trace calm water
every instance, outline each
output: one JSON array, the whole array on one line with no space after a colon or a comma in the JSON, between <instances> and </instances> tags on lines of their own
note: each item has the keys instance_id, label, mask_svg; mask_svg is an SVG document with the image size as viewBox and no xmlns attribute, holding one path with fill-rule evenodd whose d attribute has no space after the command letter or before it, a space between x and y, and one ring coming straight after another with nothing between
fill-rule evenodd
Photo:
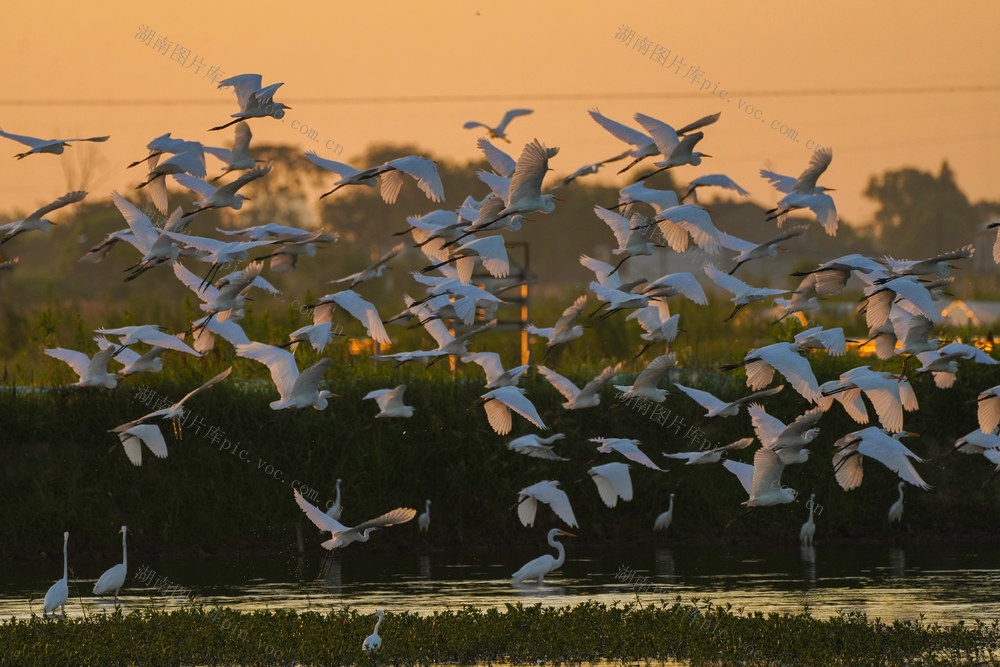
<instances>
[{"instance_id":1,"label":"calm water","mask_svg":"<svg viewBox=\"0 0 1000 667\"><path fill-rule=\"evenodd\" d=\"M347 604L367 612L378 607L393 611L431 612L473 605L483 607L517 603L562 606L589 600L605 602L636 600L634 590L615 576L625 566L648 578L655 589L639 595L643 604L680 595L688 602L695 596L756 611L800 611L807 605L814 615L826 618L839 610L861 611L884 620L918 618L945 623L1000 618L1000 547L975 545L908 547L871 546L852 548L673 547L585 556L575 554L570 539L568 562L541 585L511 586L509 576L525 562L549 549L509 552L498 555L414 555L402 557L371 557L361 545L352 546L327 563L322 575L320 559L267 559L234 557L183 561L170 560L130 562L129 578L121 598L127 611L144 608L171 609L184 605L186 599L157 591L163 584L189 588L205 603L242 609L283 608L324 612ZM41 598L60 574L61 564L53 560L45 563L0 564L0 617L24 617L41 610ZM90 594L95 580L111 563L73 563L71 559L69 616L114 609L112 601L102 602ZM144 565L160 579L145 584L135 578Z\"/></svg>"}]
</instances>

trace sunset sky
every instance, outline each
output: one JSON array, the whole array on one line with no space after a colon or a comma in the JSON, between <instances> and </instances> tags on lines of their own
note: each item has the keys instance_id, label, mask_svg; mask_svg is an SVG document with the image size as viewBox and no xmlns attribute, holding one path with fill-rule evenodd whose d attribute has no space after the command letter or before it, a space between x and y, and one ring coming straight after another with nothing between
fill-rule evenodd
<instances>
[{"instance_id":1,"label":"sunset sky","mask_svg":"<svg viewBox=\"0 0 1000 667\"><path fill-rule=\"evenodd\" d=\"M678 126L716 110L724 112L698 148L714 156L700 167L677 170L680 181L716 171L730 175L762 203L773 204L776 195L756 173L763 166L796 176L808 162L812 143L834 147L834 160L822 183L835 188L842 218L855 224L870 219L874 207L860 195L870 175L908 165L935 171L946 158L970 199L1000 199L1000 72L1000 3L986 2L879 4L857 1L818 4L778 1L743 3L658 1L635 3L535 2L480 3L458 1L419 3L117 3L102 10L87 2L17 3L5 8L0 126L6 131L48 138L112 135L105 144L78 144L62 155L13 160L21 145L0 138L0 211L42 204L81 184L66 177L87 158L97 165L86 189L103 198L114 188L129 192L144 174L123 167L145 154L144 143L163 133L222 146L232 141L232 132L206 132L238 109L231 89L219 90L206 75L213 66L222 78L246 72L262 73L265 83L285 82L276 98L293 108L283 120L251 120L255 141L293 143L337 159L325 146L343 145L342 160L349 161L375 142L412 142L440 156L466 160L477 157L476 132L461 128L468 119L496 123L507 108L526 106L536 111L510 125L511 153L535 137L562 150L551 164L556 176L622 151L625 146L596 125L586 113L590 107L629 125L637 110ZM649 58L657 43L684 60L679 73ZM311 142L290 127L293 119L318 131L319 142ZM593 177L624 186L633 179L610 172ZM798 143L771 127L772 121L795 129ZM171 59L177 44L189 51L186 65ZM623 25L636 33L629 45L615 37ZM157 33L147 44L135 38L142 26ZM170 40L166 55L153 48L158 37ZM636 46L640 36L653 43L644 56ZM693 64L701 71L698 84L685 77ZM456 206L466 193L446 193ZM710 90L727 90L725 101Z\"/></svg>"}]
</instances>

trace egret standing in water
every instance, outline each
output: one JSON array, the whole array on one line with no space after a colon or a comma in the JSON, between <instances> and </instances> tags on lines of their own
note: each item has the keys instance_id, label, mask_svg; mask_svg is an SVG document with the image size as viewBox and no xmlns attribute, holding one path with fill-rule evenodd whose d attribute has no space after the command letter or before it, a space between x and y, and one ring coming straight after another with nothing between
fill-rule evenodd
<instances>
[{"instance_id":1,"label":"egret standing in water","mask_svg":"<svg viewBox=\"0 0 1000 667\"><path fill-rule=\"evenodd\" d=\"M674 493L670 493L668 510L659 515L655 520L653 529L666 531L669 527L672 521L674 501Z\"/></svg>"},{"instance_id":2,"label":"egret standing in water","mask_svg":"<svg viewBox=\"0 0 1000 667\"><path fill-rule=\"evenodd\" d=\"M549 545L556 549L558 557L554 557L548 554L543 555L530 561L517 571L511 578L511 583L516 586L527 580L536 580L538 584L542 584L544 576L561 566L565 561L565 551L563 545L555 540L558 536L576 537L575 535L553 527L548 533L547 541Z\"/></svg>"},{"instance_id":3,"label":"egret standing in water","mask_svg":"<svg viewBox=\"0 0 1000 667\"><path fill-rule=\"evenodd\" d=\"M428 532L430 523L430 510L431 500L427 499L425 503L425 512L420 514L418 519L419 532Z\"/></svg>"},{"instance_id":4,"label":"egret standing in water","mask_svg":"<svg viewBox=\"0 0 1000 667\"><path fill-rule=\"evenodd\" d=\"M888 515L889 521L898 523L901 522L904 506L904 499L903 494L904 482L899 482L897 486L899 495L897 501L893 503L889 510Z\"/></svg>"},{"instance_id":5,"label":"egret standing in water","mask_svg":"<svg viewBox=\"0 0 1000 667\"><path fill-rule=\"evenodd\" d=\"M62 607L63 616L66 616L65 606L68 596L68 566L67 553L69 532L64 532L64 562L63 577L52 585L47 592L44 599L43 616L50 612L54 612L56 608Z\"/></svg>"},{"instance_id":6,"label":"egret standing in water","mask_svg":"<svg viewBox=\"0 0 1000 667\"><path fill-rule=\"evenodd\" d=\"M127 561L126 540L127 528L124 524L119 531L122 535L122 541L123 559L121 563L114 566L103 573L96 583L93 589L94 595L103 595L113 591L115 600L117 601L120 588L124 585L127 573Z\"/></svg>"},{"instance_id":7,"label":"egret standing in water","mask_svg":"<svg viewBox=\"0 0 1000 667\"><path fill-rule=\"evenodd\" d=\"M808 520L801 526L799 535L801 547L811 547L815 531L814 513L815 501L815 494L811 494L808 505L809 511Z\"/></svg>"}]
</instances>

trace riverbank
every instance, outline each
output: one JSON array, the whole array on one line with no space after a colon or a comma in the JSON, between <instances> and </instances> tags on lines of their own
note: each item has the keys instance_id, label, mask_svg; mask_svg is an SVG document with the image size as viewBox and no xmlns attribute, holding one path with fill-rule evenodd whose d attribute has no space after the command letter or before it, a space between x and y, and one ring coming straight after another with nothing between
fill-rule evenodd
<instances>
[{"instance_id":1,"label":"riverbank","mask_svg":"<svg viewBox=\"0 0 1000 667\"><path fill-rule=\"evenodd\" d=\"M345 608L324 614L283 611L242 613L227 609L189 608L172 612L142 612L93 615L85 619L7 621L0 623L0 664L72 663L113 665L238 664L298 665L351 664L507 663L686 660L699 664L995 664L1000 660L1000 636L996 625L970 627L960 624L949 627L908 622L885 623L852 613L820 621L808 614L752 614L703 602L685 605L679 598L642 606L588 603L562 608L510 605L504 610L469 608L423 616L411 613L387 613L379 629L383 647L374 658L363 654L361 644L374 627L374 617Z\"/></svg>"}]
</instances>

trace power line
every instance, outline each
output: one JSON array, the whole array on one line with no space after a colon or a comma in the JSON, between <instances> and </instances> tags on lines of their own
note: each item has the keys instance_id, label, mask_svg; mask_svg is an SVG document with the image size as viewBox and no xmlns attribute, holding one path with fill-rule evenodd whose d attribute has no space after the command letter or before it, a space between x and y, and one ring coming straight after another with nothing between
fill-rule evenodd
<instances>
[{"instance_id":1,"label":"power line","mask_svg":"<svg viewBox=\"0 0 1000 667\"><path fill-rule=\"evenodd\" d=\"M316 97L296 98L297 103L319 105L448 103L487 102L566 101L677 99L698 99L710 94L706 91L693 90L684 92L632 93L548 93L461 95L455 94L378 97ZM960 94L1000 92L1000 84L981 85L908 87L894 88L840 88L805 90L779 89L739 90L727 91L729 97L737 96L783 98L804 97L920 95L925 94ZM122 99L114 100L78 99L0 100L0 106L181 106L232 105L228 96L224 99Z\"/></svg>"}]
</instances>

